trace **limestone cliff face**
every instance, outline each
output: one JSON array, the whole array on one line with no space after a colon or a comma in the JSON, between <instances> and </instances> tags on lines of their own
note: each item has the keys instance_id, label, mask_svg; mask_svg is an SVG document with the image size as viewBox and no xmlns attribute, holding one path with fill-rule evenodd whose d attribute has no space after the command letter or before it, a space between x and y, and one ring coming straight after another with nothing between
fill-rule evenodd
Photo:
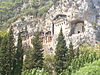
<instances>
[{"instance_id":1,"label":"limestone cliff face","mask_svg":"<svg viewBox=\"0 0 100 75\"><path fill-rule=\"evenodd\" d=\"M95 45L99 39L100 37L100 31L99 33L100 27L99 29L100 21L100 0L60 0L60 1L51 7L46 16L47 19L46 20L48 19L48 21L46 21L46 25L49 26L47 25L51 26L51 30L55 30L50 32L56 32L53 35L53 45L51 45L55 47L57 42L56 39L58 35L61 28L62 27L64 35L65 35L65 38L67 45L71 42L73 43L75 49L78 45L79 45L84 42L86 42L92 45Z\"/></svg>"},{"instance_id":2,"label":"limestone cliff face","mask_svg":"<svg viewBox=\"0 0 100 75\"><path fill-rule=\"evenodd\" d=\"M81 43L86 42L92 45L96 45L100 39L100 0L61 0L59 1L49 9L46 15L44 20L42 19L35 19L30 16L26 17L25 20L20 22L20 23L23 22L22 25L23 27L21 28L25 27L24 25L27 24L26 26L28 33L27 31L28 36L30 34L32 34L28 37L30 37L34 35L33 31L39 30L42 31L41 34L41 42L43 43L44 49L49 50L55 49L57 42L56 40L58 36L60 29L62 28L65 38L67 45L68 46L70 42L72 42L74 46L74 48L77 48ZM19 26L21 25L16 23L12 26L14 26L16 32L15 33L16 35L20 28ZM34 24L36 26L31 26Z\"/></svg>"},{"instance_id":3,"label":"limestone cliff face","mask_svg":"<svg viewBox=\"0 0 100 75\"><path fill-rule=\"evenodd\" d=\"M33 39L34 34L37 30L41 31L43 28L42 27L43 23L42 19L38 18L35 18L34 20L33 15L28 15L26 16L22 16L24 17L17 19L13 24L12 22L12 26L14 31L15 42L15 46L17 43L18 33L21 32L22 32L22 37L23 41L22 41L24 48L28 48L33 47L31 43L32 37Z\"/></svg>"}]
</instances>

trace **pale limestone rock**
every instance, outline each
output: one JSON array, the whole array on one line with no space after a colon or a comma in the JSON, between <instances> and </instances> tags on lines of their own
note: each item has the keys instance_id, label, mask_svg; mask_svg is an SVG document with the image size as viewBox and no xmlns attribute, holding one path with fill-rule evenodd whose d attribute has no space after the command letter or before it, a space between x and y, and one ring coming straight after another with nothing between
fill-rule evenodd
<instances>
[{"instance_id":1,"label":"pale limestone rock","mask_svg":"<svg viewBox=\"0 0 100 75\"><path fill-rule=\"evenodd\" d=\"M57 23L54 23L54 32L57 32L55 33L54 33L52 43L53 41L53 48L55 48L57 41L56 43L56 39L58 36L59 32L61 28L62 27L65 38L68 47L69 41L72 42L75 48L79 46L78 45L82 43L82 42L86 42L92 45L95 45L97 40L96 39L97 35L100 35L98 31L95 30L93 23L97 24L95 25L100 25L100 3L99 5L100 1L98 0L73 0L75 1L71 0L62 0L62 4L60 0L59 3L55 8L55 5L52 6L48 12L49 13L46 17L48 16L48 19L50 16L51 22L53 22L55 17L59 15L66 15L65 19L66 19L67 24L63 24L64 22L64 20L63 20L61 25L61 22ZM75 20L82 21L84 22L84 28L85 28L84 32L82 32L78 34L78 32L79 28L81 32L83 30L81 30L82 28L80 24L80 26L78 25L76 29L75 27L75 34L72 34L72 36L68 36L70 33L71 29L70 25L72 25L69 23ZM99 19L97 19L97 15L99 15ZM57 19L56 22L58 21ZM48 24L49 26L49 23Z\"/></svg>"},{"instance_id":2,"label":"pale limestone rock","mask_svg":"<svg viewBox=\"0 0 100 75\"><path fill-rule=\"evenodd\" d=\"M34 19L33 16L25 16L25 23L22 23L21 20L17 21L14 23L12 24L16 25L14 27L15 31L14 31L17 37L18 31L19 30L24 27L27 26L28 34L31 34L27 40L25 40L32 48L32 45L30 41L32 36L34 35L34 32L38 30L43 32L43 36L45 40L43 43L44 50L45 49L46 49L45 53L49 52L50 54L50 51L46 51L52 48L54 49L56 48L57 40L56 40L58 36L60 29L62 28L65 38L67 46L69 46L69 43L72 42L74 46L74 48L77 48L81 43L86 42L93 46L95 46L98 41L100 41L100 0L60 0L60 1L56 3L57 4L51 6L51 7L48 11L45 17L45 20L41 19ZM52 38L51 42L48 42L48 41L50 38L51 36ZM50 31L50 36L49 34ZM25 25L26 24L28 25ZM32 26L33 25L35 26ZM21 26L23 27L20 27Z\"/></svg>"}]
</instances>

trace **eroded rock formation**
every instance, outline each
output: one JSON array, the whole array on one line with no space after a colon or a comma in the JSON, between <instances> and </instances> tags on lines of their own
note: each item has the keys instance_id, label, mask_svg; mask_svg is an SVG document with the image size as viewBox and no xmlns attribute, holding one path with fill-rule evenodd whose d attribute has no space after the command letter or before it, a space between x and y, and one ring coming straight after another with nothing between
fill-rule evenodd
<instances>
[{"instance_id":1,"label":"eroded rock formation","mask_svg":"<svg viewBox=\"0 0 100 75\"><path fill-rule=\"evenodd\" d=\"M24 27L24 31L26 28L27 32L25 34L27 33L27 36L24 38L28 38L25 40L32 48L31 41L31 37L35 34L33 33L37 30L41 31L41 35L40 39L42 43L46 53L50 53L54 52L55 47L56 47L57 42L56 38L57 39L60 29L62 28L65 38L67 45L68 46L70 42L72 42L74 46L74 48L77 48L81 43L86 42L93 46L95 46L100 40L100 0L61 0L59 1L49 9L45 17L45 19L36 19L32 18L32 16L28 15L30 16L25 17L24 21L23 21L20 19L14 23L13 23L15 35L17 35L19 30L22 30ZM22 26L22 28L20 27L18 26ZM30 40L29 42L26 40Z\"/></svg>"}]
</instances>

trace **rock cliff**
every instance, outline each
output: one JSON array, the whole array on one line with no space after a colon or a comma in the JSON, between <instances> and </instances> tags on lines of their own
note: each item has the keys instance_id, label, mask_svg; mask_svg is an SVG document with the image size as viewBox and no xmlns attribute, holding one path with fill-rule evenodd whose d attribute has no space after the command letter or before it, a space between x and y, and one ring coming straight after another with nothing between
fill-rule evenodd
<instances>
[{"instance_id":1,"label":"rock cliff","mask_svg":"<svg viewBox=\"0 0 100 75\"><path fill-rule=\"evenodd\" d=\"M24 21L23 21L20 19L13 23L12 24L15 30L14 31L17 36L19 30L22 30L23 26L25 28L26 26L27 33L29 36L28 40L29 39L33 36L35 31L37 30L41 31L41 41L44 47L44 49L49 50L51 51L49 53L54 51L51 50L54 50L56 46L57 42L56 40L58 36L60 29L62 28L65 38L67 45L68 46L70 42L72 42L74 46L74 48L77 48L81 43L86 42L93 46L97 45L98 42L100 42L100 0L59 0L56 4L51 7L46 14L45 18L44 19L40 18L36 19L32 18L32 16L30 15L26 17L24 17ZM30 41L28 45L31 45L31 43ZM22 26L22 28L20 27L18 26Z\"/></svg>"}]
</instances>

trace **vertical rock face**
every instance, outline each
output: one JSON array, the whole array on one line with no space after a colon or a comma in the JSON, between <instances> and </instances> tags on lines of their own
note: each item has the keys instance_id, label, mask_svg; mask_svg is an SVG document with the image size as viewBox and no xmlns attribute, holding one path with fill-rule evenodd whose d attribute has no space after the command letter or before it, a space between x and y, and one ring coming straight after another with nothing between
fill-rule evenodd
<instances>
[{"instance_id":1,"label":"vertical rock face","mask_svg":"<svg viewBox=\"0 0 100 75\"><path fill-rule=\"evenodd\" d=\"M15 44L16 46L17 42L18 34L20 32L22 32L22 37L23 41L22 41L24 49L25 48L30 48L34 46L31 44L31 41L35 32L38 30L41 31L43 23L42 19L35 18L35 20L32 15L27 15L29 16L23 16L23 17L18 19L18 20L13 23L12 22L12 26L14 30Z\"/></svg>"},{"instance_id":2,"label":"vertical rock face","mask_svg":"<svg viewBox=\"0 0 100 75\"><path fill-rule=\"evenodd\" d=\"M27 25L28 34L31 34L30 37L34 35L34 33L32 34L33 30L34 32L39 29L40 29L41 33L41 37L40 38L42 43L44 47L44 49L49 50L51 51L48 53L52 52L53 49L55 49L57 42L57 40L56 40L58 36L60 29L62 28L64 36L65 36L65 38L67 45L68 46L70 42L72 42L74 46L74 48L77 48L81 43L86 42L92 45L96 45L97 42L100 41L100 0L61 0L59 1L49 9L46 15L44 20L40 19L36 19L38 20L32 18L28 19L30 17L26 18L26 21L28 21L28 23L24 21L22 22L24 22L22 26L25 26L23 25L27 24L26 27ZM20 26L20 24L17 26L16 25L16 24L14 24L14 28L16 29L19 30L18 28L15 28L15 27L17 27ZM36 26L31 26L33 24ZM15 29L16 33L15 31L16 35L17 33L17 32Z\"/></svg>"},{"instance_id":3,"label":"vertical rock face","mask_svg":"<svg viewBox=\"0 0 100 75\"><path fill-rule=\"evenodd\" d=\"M67 45L68 46L70 42L72 42L74 46L74 48L78 47L81 43L86 42L92 45L96 45L97 41L100 41L100 31L99 33L100 27L99 28L100 22L100 0L61 0L58 2L50 8L46 16L47 19L45 20L49 19L51 21L46 21L46 24L45 25L51 26L51 33L53 33L52 37L53 37L52 43L52 47L55 48L56 46L57 41L56 40L58 36L59 32L62 27L63 31Z\"/></svg>"}]
</instances>

